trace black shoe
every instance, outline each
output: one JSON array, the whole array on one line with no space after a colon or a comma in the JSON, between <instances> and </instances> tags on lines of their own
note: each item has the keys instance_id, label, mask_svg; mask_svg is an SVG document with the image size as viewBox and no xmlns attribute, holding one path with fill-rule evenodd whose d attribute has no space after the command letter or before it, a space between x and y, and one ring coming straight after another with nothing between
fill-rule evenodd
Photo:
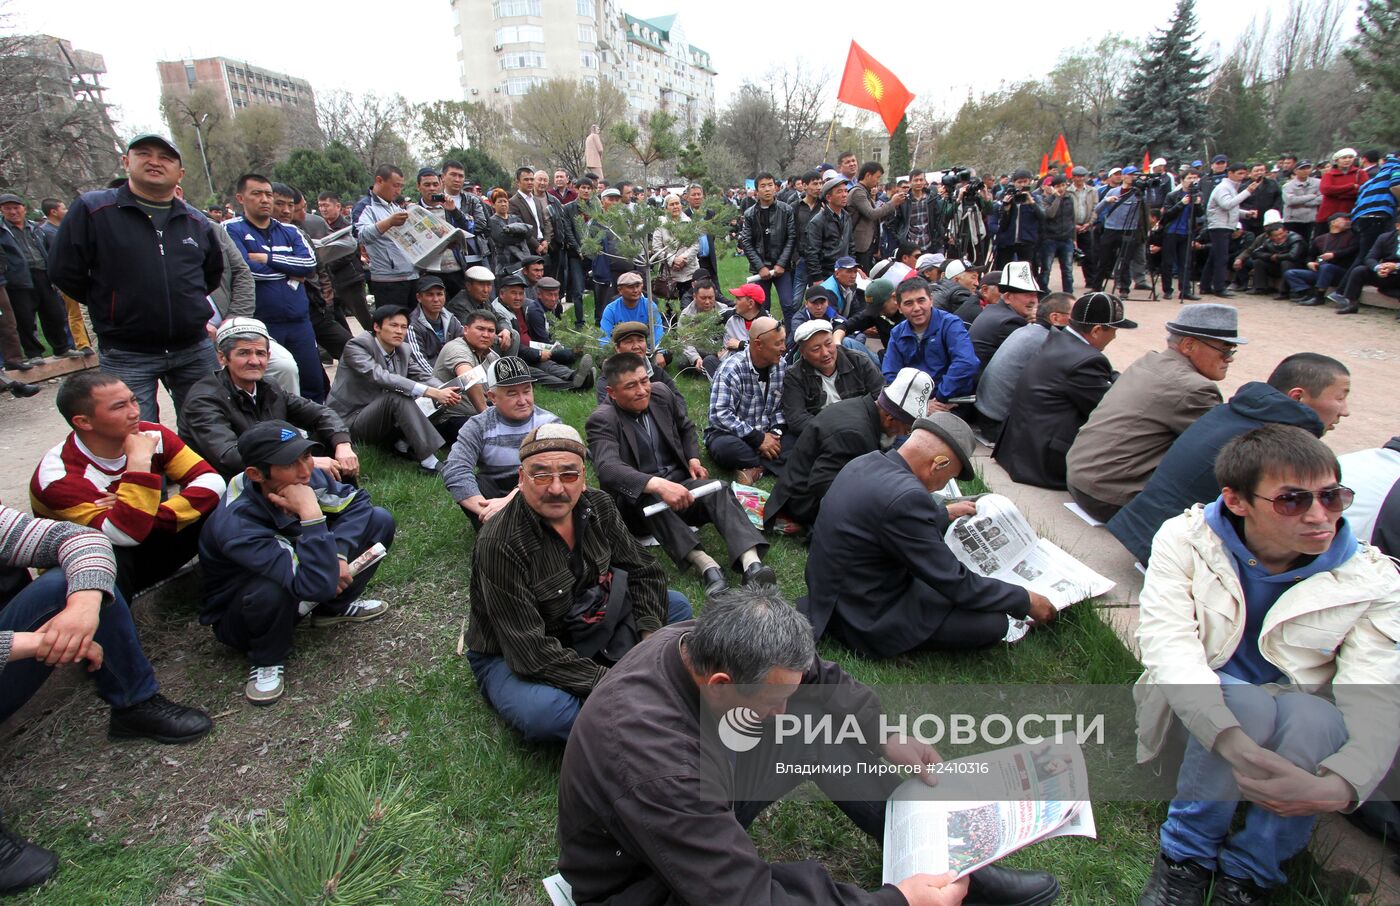
<instances>
[{"instance_id":1,"label":"black shoe","mask_svg":"<svg viewBox=\"0 0 1400 906\"><path fill-rule=\"evenodd\" d=\"M592 388L593 384L593 357L586 354L581 357L576 366L572 380L572 386L575 390Z\"/></svg>"},{"instance_id":2,"label":"black shoe","mask_svg":"<svg viewBox=\"0 0 1400 906\"><path fill-rule=\"evenodd\" d=\"M1133 284L1133 290L1151 290L1150 284L1143 282L1138 282Z\"/></svg>"},{"instance_id":3,"label":"black shoe","mask_svg":"<svg viewBox=\"0 0 1400 906\"><path fill-rule=\"evenodd\" d=\"M1326 303L1326 299L1315 294L1308 294L1294 300L1295 303L1301 306L1310 307L1320 306Z\"/></svg>"},{"instance_id":4,"label":"black shoe","mask_svg":"<svg viewBox=\"0 0 1400 906\"><path fill-rule=\"evenodd\" d=\"M1222 875L1214 886L1211 900L1212 906L1264 906L1269 902L1270 896L1269 890L1257 886L1250 881Z\"/></svg>"},{"instance_id":5,"label":"black shoe","mask_svg":"<svg viewBox=\"0 0 1400 906\"><path fill-rule=\"evenodd\" d=\"M144 738L163 743L180 744L196 741L209 733L213 726L212 721L206 713L198 709L177 704L157 693L146 701L125 709L112 709L109 727L109 738L116 739Z\"/></svg>"},{"instance_id":6,"label":"black shoe","mask_svg":"<svg viewBox=\"0 0 1400 906\"><path fill-rule=\"evenodd\" d=\"M39 386L18 381L10 381L4 389L8 390L15 398L24 398L31 397L39 393L41 389Z\"/></svg>"},{"instance_id":7,"label":"black shoe","mask_svg":"<svg viewBox=\"0 0 1400 906\"><path fill-rule=\"evenodd\" d=\"M1201 297L1193 293L1183 292L1180 297L1180 300L1184 302L1191 301L1191 302L1200 301Z\"/></svg>"},{"instance_id":8,"label":"black shoe","mask_svg":"<svg viewBox=\"0 0 1400 906\"><path fill-rule=\"evenodd\" d=\"M1288 300L1290 297L1287 292L1274 293L1276 294L1272 297L1276 300Z\"/></svg>"},{"instance_id":9,"label":"black shoe","mask_svg":"<svg viewBox=\"0 0 1400 906\"><path fill-rule=\"evenodd\" d=\"M58 858L55 853L19 837L0 824L0 895L12 894L44 883L54 874L58 865Z\"/></svg>"},{"instance_id":10,"label":"black shoe","mask_svg":"<svg viewBox=\"0 0 1400 906\"><path fill-rule=\"evenodd\" d=\"M1137 906L1203 906L1207 887L1213 872L1205 866L1190 860L1175 862L1159 853L1153 867L1151 875L1143 891L1137 899Z\"/></svg>"},{"instance_id":11,"label":"black shoe","mask_svg":"<svg viewBox=\"0 0 1400 906\"><path fill-rule=\"evenodd\" d=\"M1359 302L1349 302L1348 304L1336 310L1334 314L1343 315L1349 315L1359 313L1360 309Z\"/></svg>"},{"instance_id":12,"label":"black shoe","mask_svg":"<svg viewBox=\"0 0 1400 906\"><path fill-rule=\"evenodd\" d=\"M704 570L701 577L704 584L704 591L707 599L726 590L728 586L722 568L715 566Z\"/></svg>"},{"instance_id":13,"label":"black shoe","mask_svg":"<svg viewBox=\"0 0 1400 906\"><path fill-rule=\"evenodd\" d=\"M25 371L31 370L34 366L24 359L19 360L11 363L7 362L4 366L6 370Z\"/></svg>"},{"instance_id":14,"label":"black shoe","mask_svg":"<svg viewBox=\"0 0 1400 906\"><path fill-rule=\"evenodd\" d=\"M1046 872L1014 870L991 865L978 870L970 875L969 888L962 906L1044 906L1057 900L1061 885L1054 876Z\"/></svg>"},{"instance_id":15,"label":"black shoe","mask_svg":"<svg viewBox=\"0 0 1400 906\"><path fill-rule=\"evenodd\" d=\"M776 575L771 567L761 562L757 562L746 568L743 573L743 584L747 586L772 585L777 585Z\"/></svg>"},{"instance_id":16,"label":"black shoe","mask_svg":"<svg viewBox=\"0 0 1400 906\"><path fill-rule=\"evenodd\" d=\"M1225 288L1214 292L1214 295L1221 298L1232 298L1238 294L1229 288Z\"/></svg>"}]
</instances>

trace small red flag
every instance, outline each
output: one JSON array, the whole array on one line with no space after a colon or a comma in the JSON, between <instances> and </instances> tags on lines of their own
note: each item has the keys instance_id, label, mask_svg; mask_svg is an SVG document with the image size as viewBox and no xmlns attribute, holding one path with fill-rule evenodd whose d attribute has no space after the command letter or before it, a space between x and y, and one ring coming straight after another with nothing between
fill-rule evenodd
<instances>
[{"instance_id":1,"label":"small red flag","mask_svg":"<svg viewBox=\"0 0 1400 906\"><path fill-rule=\"evenodd\" d=\"M1062 132L1057 138L1053 148L1049 156L1051 162L1058 162L1062 164L1067 176L1068 171L1072 169L1073 165L1069 150L1065 139Z\"/></svg>"},{"instance_id":2,"label":"small red flag","mask_svg":"<svg viewBox=\"0 0 1400 906\"><path fill-rule=\"evenodd\" d=\"M896 129L908 106L914 98L896 76L852 41L843 76L838 93L838 100L849 105L876 112L880 115L890 134Z\"/></svg>"},{"instance_id":3,"label":"small red flag","mask_svg":"<svg viewBox=\"0 0 1400 906\"><path fill-rule=\"evenodd\" d=\"M1143 173L1148 173L1151 169L1151 160L1149 151L1145 149L1143 161L1141 169Z\"/></svg>"},{"instance_id":4,"label":"small red flag","mask_svg":"<svg viewBox=\"0 0 1400 906\"><path fill-rule=\"evenodd\" d=\"M1048 173L1050 160L1049 155L1044 155L1043 154L1039 172L1039 178L1045 178Z\"/></svg>"}]
</instances>

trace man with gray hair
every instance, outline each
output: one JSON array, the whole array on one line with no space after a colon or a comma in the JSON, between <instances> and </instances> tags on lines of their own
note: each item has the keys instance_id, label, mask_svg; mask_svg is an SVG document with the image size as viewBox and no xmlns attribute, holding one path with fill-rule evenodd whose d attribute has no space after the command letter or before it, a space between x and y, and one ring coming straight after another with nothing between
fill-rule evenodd
<instances>
[{"instance_id":1,"label":"man with gray hair","mask_svg":"<svg viewBox=\"0 0 1400 906\"><path fill-rule=\"evenodd\" d=\"M329 407L288 392L267 378L271 339L265 325L256 319L238 317L227 320L216 333L216 352L221 368L192 386L179 423L179 436L227 479L241 473L248 464L244 462L238 448L238 438L255 424L271 420L288 421L333 455L313 457L314 468L327 470L337 482L351 479L359 473L359 460L351 444L349 431L339 414Z\"/></svg>"},{"instance_id":2,"label":"man with gray hair","mask_svg":"<svg viewBox=\"0 0 1400 906\"><path fill-rule=\"evenodd\" d=\"M915 875L872 892L836 879L818 862L770 863L761 856L746 829L768 805L813 775L819 788L864 832L883 842L886 799L898 781L872 769L886 759L897 765L922 767L942 760L932 747L910 739L881 740L879 698L833 663L817 657L808 623L771 586L728 590L715 598L696 621L665 627L631 652L595 689L582 710L564 755L559 786L559 868L578 903L777 903L954 906L958 904L1047 904L1058 894L1058 881L1043 872L1018 872L990 866L956 882L951 875ZM814 718L854 715L866 739L780 748L768 732L728 744L736 713L760 725L780 713ZM776 764L796 759L814 766L846 766L868 770L775 773Z\"/></svg>"},{"instance_id":3,"label":"man with gray hair","mask_svg":"<svg viewBox=\"0 0 1400 906\"><path fill-rule=\"evenodd\" d=\"M996 643L1006 635L1010 618L1046 623L1056 618L1055 608L1045 597L1018 586L976 574L959 562L943 540L950 514L930 496L955 477L966 482L974 477L972 461L975 439L966 423L951 413L937 412L915 421L909 439L895 451L867 453L843 467L822 502L806 566L807 597L797 602L819 638L829 634L865 657L888 657L914 650L976 648Z\"/></svg>"}]
</instances>

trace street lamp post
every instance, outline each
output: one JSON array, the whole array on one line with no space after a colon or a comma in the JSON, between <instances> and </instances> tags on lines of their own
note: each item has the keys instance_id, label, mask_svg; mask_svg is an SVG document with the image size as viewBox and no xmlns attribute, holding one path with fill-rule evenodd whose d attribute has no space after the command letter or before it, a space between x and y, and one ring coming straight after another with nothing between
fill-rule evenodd
<instances>
[{"instance_id":1,"label":"street lamp post","mask_svg":"<svg viewBox=\"0 0 1400 906\"><path fill-rule=\"evenodd\" d=\"M207 112L196 119L191 111L191 117L196 132L197 140L200 151L207 183L211 197L216 193L202 135L202 125L210 118Z\"/></svg>"}]
</instances>

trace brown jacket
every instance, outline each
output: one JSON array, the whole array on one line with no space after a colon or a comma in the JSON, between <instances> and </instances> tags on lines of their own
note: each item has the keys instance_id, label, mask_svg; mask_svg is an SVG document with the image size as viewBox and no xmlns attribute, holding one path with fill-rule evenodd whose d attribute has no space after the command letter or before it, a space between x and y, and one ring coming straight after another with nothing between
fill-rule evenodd
<instances>
[{"instance_id":1,"label":"brown jacket","mask_svg":"<svg viewBox=\"0 0 1400 906\"><path fill-rule=\"evenodd\" d=\"M895 205L887 203L878 209L874 206L870 193L864 186L858 184L850 191L847 210L851 216L853 225L852 246L852 254L859 254L869 249L875 242L878 237L878 227L879 223L895 215L898 209Z\"/></svg>"},{"instance_id":2,"label":"brown jacket","mask_svg":"<svg viewBox=\"0 0 1400 906\"><path fill-rule=\"evenodd\" d=\"M1099 501L1122 507L1141 491L1176 438L1208 410L1221 403L1222 395L1216 383L1197 372L1186 357L1172 348L1145 354L1124 371L1081 428L1067 456L1068 484Z\"/></svg>"}]
</instances>

